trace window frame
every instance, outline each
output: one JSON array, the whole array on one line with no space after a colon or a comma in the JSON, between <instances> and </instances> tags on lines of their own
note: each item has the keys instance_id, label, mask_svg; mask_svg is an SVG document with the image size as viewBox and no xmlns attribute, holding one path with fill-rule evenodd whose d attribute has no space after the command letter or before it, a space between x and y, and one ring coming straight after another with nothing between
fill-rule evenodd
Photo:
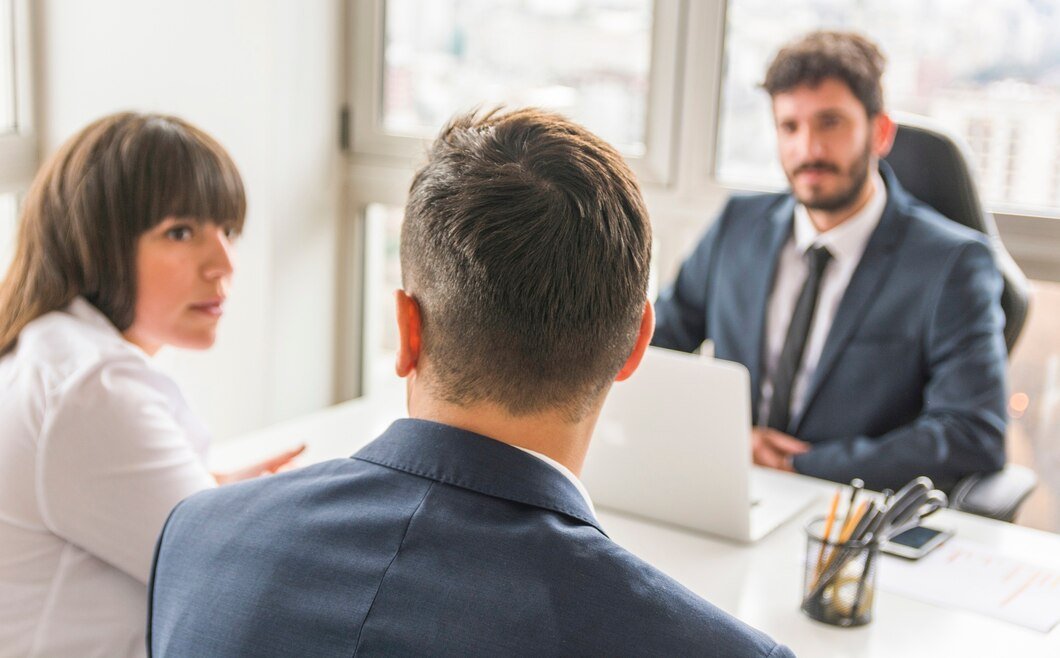
<instances>
[{"instance_id":1,"label":"window frame","mask_svg":"<svg viewBox=\"0 0 1060 658\"><path fill-rule=\"evenodd\" d=\"M351 14L351 30L356 44L369 44L369 49L359 48L353 62L349 106L352 116L352 152L357 155L409 161L420 158L431 139L394 134L383 129L383 92L385 29L385 0L368 0L353 3ZM682 70L678 63L684 40L683 17L687 9L687 0L654 0L645 136L644 154L640 156L625 156L642 182L665 185L670 183L673 171L677 117L672 99L679 97Z\"/></svg>"},{"instance_id":2,"label":"window frame","mask_svg":"<svg viewBox=\"0 0 1060 658\"><path fill-rule=\"evenodd\" d=\"M38 164L37 142L33 109L33 70L31 34L32 17L30 0L12 0L13 23L13 33L15 117L13 132L0 135L0 193L22 192L35 175Z\"/></svg>"}]
</instances>

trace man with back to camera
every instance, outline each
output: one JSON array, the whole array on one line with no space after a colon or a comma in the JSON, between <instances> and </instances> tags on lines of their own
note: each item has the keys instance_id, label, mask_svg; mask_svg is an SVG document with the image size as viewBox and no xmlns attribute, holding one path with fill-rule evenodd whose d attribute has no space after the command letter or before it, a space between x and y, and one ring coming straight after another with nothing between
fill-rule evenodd
<instances>
[{"instance_id":1,"label":"man with back to camera","mask_svg":"<svg viewBox=\"0 0 1060 658\"><path fill-rule=\"evenodd\" d=\"M538 110L458 116L441 132L411 187L401 238L403 290L396 292L400 343L396 372L407 379L408 419L401 419L351 459L336 460L185 501L173 512L159 541L152 581L149 645L156 656L217 655L605 655L790 656L792 652L718 609L608 540L578 476L609 385L633 374L651 338L654 312L646 298L651 228L633 175L612 148L573 122Z\"/></svg>"},{"instance_id":2,"label":"man with back to camera","mask_svg":"<svg viewBox=\"0 0 1060 658\"><path fill-rule=\"evenodd\" d=\"M842 482L858 477L874 489L895 488L922 474L947 489L969 473L994 471L1004 466L1005 399L1003 321L1000 300L1002 281L984 237L947 219L906 193L882 158L892 145L896 126L883 110L881 79L885 59L874 44L853 33L815 32L783 48L772 62L763 85L771 97L781 164L792 188L787 193L732 197L656 305L658 324L652 344L692 352L707 338L714 342L715 356L747 365L752 378L754 463Z\"/></svg>"}]
</instances>

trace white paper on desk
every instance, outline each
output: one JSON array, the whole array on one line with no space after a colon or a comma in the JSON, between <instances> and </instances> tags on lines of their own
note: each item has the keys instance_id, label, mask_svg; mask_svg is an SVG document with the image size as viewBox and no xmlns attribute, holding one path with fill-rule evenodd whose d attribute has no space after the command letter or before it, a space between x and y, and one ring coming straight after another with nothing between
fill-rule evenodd
<instances>
[{"instance_id":1,"label":"white paper on desk","mask_svg":"<svg viewBox=\"0 0 1060 658\"><path fill-rule=\"evenodd\" d=\"M941 606L971 610L1043 632L1049 632L1060 620L1060 572L1044 568L1002 555L988 548L966 540L952 538L929 555L915 562L893 557L879 566L878 587L883 590Z\"/></svg>"}]
</instances>

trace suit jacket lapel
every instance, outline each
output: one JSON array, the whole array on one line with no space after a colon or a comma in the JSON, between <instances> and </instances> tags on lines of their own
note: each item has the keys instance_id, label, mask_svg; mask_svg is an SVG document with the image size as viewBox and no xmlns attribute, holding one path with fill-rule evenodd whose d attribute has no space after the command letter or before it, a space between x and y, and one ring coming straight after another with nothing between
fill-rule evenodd
<instances>
[{"instance_id":1,"label":"suit jacket lapel","mask_svg":"<svg viewBox=\"0 0 1060 658\"><path fill-rule=\"evenodd\" d=\"M802 408L791 424L791 431L796 437L806 412L810 409L819 390L863 319L877 291L884 283L892 268L897 247L904 233L908 219L902 209L906 202L904 193L886 173L882 172L887 183L888 199L879 224L870 239L838 307L815 372L805 396Z\"/></svg>"},{"instance_id":2,"label":"suit jacket lapel","mask_svg":"<svg viewBox=\"0 0 1060 658\"><path fill-rule=\"evenodd\" d=\"M755 252L766 254L767 268L756 271L761 272L761 278L755 282L754 295L748 300L754 313L751 324L746 335L757 343L751 346L747 353L747 364L751 379L752 405L752 417L756 424L761 391L760 391L766 344L766 320L770 298L779 258L780 251L791 234L795 199L789 196L771 215L761 238L760 249Z\"/></svg>"}]
</instances>

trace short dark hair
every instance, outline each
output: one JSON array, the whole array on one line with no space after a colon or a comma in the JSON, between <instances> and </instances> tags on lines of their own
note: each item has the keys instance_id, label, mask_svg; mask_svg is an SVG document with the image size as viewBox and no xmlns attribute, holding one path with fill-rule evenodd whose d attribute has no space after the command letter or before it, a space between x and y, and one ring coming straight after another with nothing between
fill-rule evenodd
<instances>
[{"instance_id":1,"label":"short dark hair","mask_svg":"<svg viewBox=\"0 0 1060 658\"><path fill-rule=\"evenodd\" d=\"M616 375L635 344L646 299L652 231L635 176L612 147L582 127L558 115L537 109L458 114L445 126L429 150L427 163L417 172L412 183L401 235L402 283L422 309L423 354L420 366L434 395L459 406L487 400L518 416L556 408L571 420L581 419Z\"/></svg>"},{"instance_id":2,"label":"short dark hair","mask_svg":"<svg viewBox=\"0 0 1060 658\"><path fill-rule=\"evenodd\" d=\"M138 237L169 216L229 226L236 234L242 230L246 208L244 187L236 166L223 147L203 131L175 116L125 112L102 117L71 137L38 171L23 204L14 258L0 285L0 356L12 350L24 325L46 313L63 308L81 295L107 317L120 332L133 324L136 296L136 262Z\"/></svg>"},{"instance_id":3,"label":"short dark hair","mask_svg":"<svg viewBox=\"0 0 1060 658\"><path fill-rule=\"evenodd\" d=\"M809 34L783 47L776 55L767 72L763 86L771 97L803 85L815 87L826 79L835 78L846 84L864 107L868 116L875 116L883 110L883 96L881 80L886 63L886 59L877 46L862 35L849 32L819 31Z\"/></svg>"}]
</instances>

